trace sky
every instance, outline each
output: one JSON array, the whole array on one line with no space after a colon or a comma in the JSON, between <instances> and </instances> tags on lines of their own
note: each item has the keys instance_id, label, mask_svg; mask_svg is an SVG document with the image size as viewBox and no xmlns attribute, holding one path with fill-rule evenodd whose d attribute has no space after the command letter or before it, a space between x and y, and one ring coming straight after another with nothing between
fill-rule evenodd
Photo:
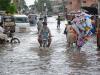
<instances>
[{"instance_id":1,"label":"sky","mask_svg":"<svg viewBox=\"0 0 100 75\"><path fill-rule=\"evenodd\" d=\"M36 0L25 0L27 5L28 6L34 4L34 1Z\"/></svg>"}]
</instances>

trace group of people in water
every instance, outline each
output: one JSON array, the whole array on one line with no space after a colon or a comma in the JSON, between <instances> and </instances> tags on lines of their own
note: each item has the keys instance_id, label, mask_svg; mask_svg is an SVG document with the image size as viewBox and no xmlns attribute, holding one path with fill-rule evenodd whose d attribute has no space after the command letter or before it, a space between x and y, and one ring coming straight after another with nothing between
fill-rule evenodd
<instances>
[{"instance_id":1,"label":"group of people in water","mask_svg":"<svg viewBox=\"0 0 100 75\"><path fill-rule=\"evenodd\" d=\"M75 15L75 17L71 20L70 21L66 20L65 26L66 25L64 32L64 33L66 36L68 45L66 46L70 47L74 44L72 43L76 43L77 48L78 47L82 47L84 45L85 41L89 40L92 35L95 34L96 28L96 18L93 16L87 14L83 12L82 11L79 15L79 13ZM42 36L41 35L45 32L47 32L49 36L48 43L47 47L49 47L51 43L51 34L50 30L47 25L47 22L44 21L44 23L42 18L41 18L40 18L37 24L38 34L38 40L41 48L42 40ZM60 15L58 15L57 22L57 28L60 28Z\"/></svg>"},{"instance_id":2,"label":"group of people in water","mask_svg":"<svg viewBox=\"0 0 100 75\"><path fill-rule=\"evenodd\" d=\"M44 35L49 37L47 39L48 41L47 47L49 47L51 43L51 32L47 25L47 20L44 19L44 22L43 19L44 18L39 18L39 20L37 24L38 34L38 41L40 45L41 48L43 43L43 37Z\"/></svg>"},{"instance_id":3,"label":"group of people in water","mask_svg":"<svg viewBox=\"0 0 100 75\"><path fill-rule=\"evenodd\" d=\"M82 47L84 45L85 41L89 40L92 35L95 34L96 28L96 18L93 16L87 14L83 12L81 13L79 15L79 13L75 15L75 17L70 21L71 25L67 23L66 26L65 30L64 31L66 35L67 39L68 47L72 46L73 44L73 42L74 44L75 42L78 47Z\"/></svg>"},{"instance_id":4,"label":"group of people in water","mask_svg":"<svg viewBox=\"0 0 100 75\"><path fill-rule=\"evenodd\" d=\"M65 25L66 25L64 32L64 33L66 36L68 45L66 46L70 47L74 44L72 43L76 43L76 46L81 47L82 47L85 41L89 39L91 35L95 34L96 28L96 18L93 16L87 14L83 12L81 13L79 15L79 13L75 15L75 17L71 20L70 21L66 20L64 21L66 21ZM40 17L38 23L37 21L38 36L38 41L40 45L41 48L42 46L42 42L43 44L42 38L43 40L43 35L49 36L48 37L48 42L47 47L51 47L50 46L52 40L51 37L51 35L52 37L51 32L48 26L47 25L47 17L44 18L44 19ZM57 28L60 28L60 15L58 15L57 22ZM0 26L0 36L4 36L5 39L6 37L3 33L4 29Z\"/></svg>"}]
</instances>

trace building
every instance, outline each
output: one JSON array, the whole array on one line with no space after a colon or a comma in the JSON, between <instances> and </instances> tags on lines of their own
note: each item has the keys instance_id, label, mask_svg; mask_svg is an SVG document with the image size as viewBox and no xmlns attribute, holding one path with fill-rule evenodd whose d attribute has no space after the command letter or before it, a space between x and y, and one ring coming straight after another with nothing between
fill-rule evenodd
<instances>
[{"instance_id":1,"label":"building","mask_svg":"<svg viewBox=\"0 0 100 75\"><path fill-rule=\"evenodd\" d=\"M54 13L59 13L59 6L60 8L62 4L62 0L49 0L51 1L51 5Z\"/></svg>"},{"instance_id":2,"label":"building","mask_svg":"<svg viewBox=\"0 0 100 75\"><path fill-rule=\"evenodd\" d=\"M82 2L82 6L92 7L96 7L97 3L98 0L83 0Z\"/></svg>"},{"instance_id":3,"label":"building","mask_svg":"<svg viewBox=\"0 0 100 75\"><path fill-rule=\"evenodd\" d=\"M81 10L81 7L97 7L97 2L99 1L95 0L73 0L75 1L71 0L67 0L67 3L65 7L67 9L67 13L73 13L78 11Z\"/></svg>"},{"instance_id":4,"label":"building","mask_svg":"<svg viewBox=\"0 0 100 75\"><path fill-rule=\"evenodd\" d=\"M80 0L73 0L75 1L71 0L68 0L68 3L67 3L65 8L67 8L67 13L73 13L79 10L80 10L80 2L81 4Z\"/></svg>"},{"instance_id":5,"label":"building","mask_svg":"<svg viewBox=\"0 0 100 75\"><path fill-rule=\"evenodd\" d=\"M67 0L50 0L51 2L52 8L54 13L59 13L64 11L60 10L63 9L63 6L64 8L67 3Z\"/></svg>"}]
</instances>

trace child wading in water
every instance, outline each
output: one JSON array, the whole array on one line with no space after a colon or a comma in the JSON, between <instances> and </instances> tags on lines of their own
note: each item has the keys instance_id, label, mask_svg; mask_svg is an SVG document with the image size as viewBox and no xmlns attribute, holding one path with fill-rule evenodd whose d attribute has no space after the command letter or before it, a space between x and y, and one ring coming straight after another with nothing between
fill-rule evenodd
<instances>
[{"instance_id":1,"label":"child wading in water","mask_svg":"<svg viewBox=\"0 0 100 75\"><path fill-rule=\"evenodd\" d=\"M78 42L77 41L78 34L77 33L72 26L73 25L68 25L67 28L67 39L68 47L71 47L73 44L74 43Z\"/></svg>"}]
</instances>

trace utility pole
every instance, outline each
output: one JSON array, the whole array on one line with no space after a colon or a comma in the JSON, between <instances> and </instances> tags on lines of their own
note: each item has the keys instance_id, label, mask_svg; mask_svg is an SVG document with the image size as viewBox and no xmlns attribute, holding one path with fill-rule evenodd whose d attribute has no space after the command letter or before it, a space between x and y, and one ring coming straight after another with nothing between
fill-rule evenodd
<instances>
[{"instance_id":1,"label":"utility pole","mask_svg":"<svg viewBox=\"0 0 100 75\"><path fill-rule=\"evenodd\" d=\"M18 8L18 14L22 13L20 12L21 10L21 4L20 0L18 0L17 2L18 6L17 4Z\"/></svg>"},{"instance_id":2,"label":"utility pole","mask_svg":"<svg viewBox=\"0 0 100 75\"><path fill-rule=\"evenodd\" d=\"M66 18L67 12L65 9L66 9L65 6L66 3L67 5L68 0L62 0L63 8L63 12L64 18Z\"/></svg>"},{"instance_id":3,"label":"utility pole","mask_svg":"<svg viewBox=\"0 0 100 75\"><path fill-rule=\"evenodd\" d=\"M66 1L62 0L63 6L63 13L65 16L65 6L64 2Z\"/></svg>"},{"instance_id":4,"label":"utility pole","mask_svg":"<svg viewBox=\"0 0 100 75\"><path fill-rule=\"evenodd\" d=\"M47 5L48 4L44 3L44 14L46 17L47 13Z\"/></svg>"},{"instance_id":5,"label":"utility pole","mask_svg":"<svg viewBox=\"0 0 100 75\"><path fill-rule=\"evenodd\" d=\"M97 45L99 49L100 47L100 0L98 0L98 15L97 28Z\"/></svg>"},{"instance_id":6,"label":"utility pole","mask_svg":"<svg viewBox=\"0 0 100 75\"><path fill-rule=\"evenodd\" d=\"M44 12L43 19L44 17L44 22L47 22L47 5L48 4L44 3Z\"/></svg>"}]
</instances>

